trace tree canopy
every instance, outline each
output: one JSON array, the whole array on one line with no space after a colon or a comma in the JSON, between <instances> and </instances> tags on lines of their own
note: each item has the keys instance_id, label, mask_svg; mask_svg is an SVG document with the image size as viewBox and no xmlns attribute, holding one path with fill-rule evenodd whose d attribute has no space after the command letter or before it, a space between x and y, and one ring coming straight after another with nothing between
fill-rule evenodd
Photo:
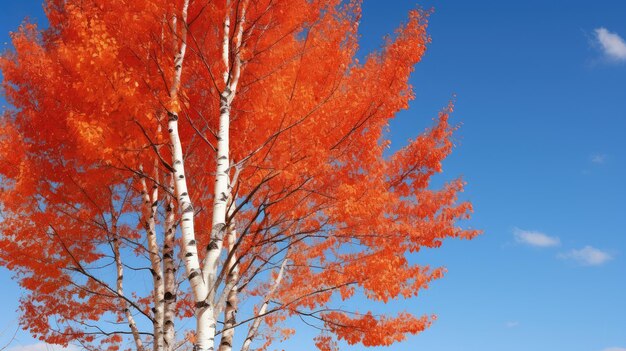
<instances>
[{"instance_id":1,"label":"tree canopy","mask_svg":"<svg viewBox=\"0 0 626 351\"><path fill-rule=\"evenodd\" d=\"M320 0L48 0L46 6L48 29L26 22L12 36L14 49L0 57L4 93L11 106L0 119L0 263L12 271L26 292L21 301L21 325L50 344L76 342L88 349L171 350L193 344L195 350L263 349L294 334L289 321L296 316L320 330L315 343L322 351L337 348L337 340L368 346L389 345L428 328L434 316L378 315L366 310L347 310L342 302L359 298L383 302L414 297L445 270L416 264L409 257L424 247L439 247L446 237L472 238L480 232L459 227L456 221L470 217L471 204L457 199L465 183L459 178L436 190L428 184L454 146L449 118L453 105L445 106L432 127L389 156L386 132L390 120L414 98L408 78L426 50L428 11L414 10L379 51L371 53L362 62L357 59L360 1ZM197 326L187 331L177 330L175 323L193 317Z\"/></svg>"}]
</instances>

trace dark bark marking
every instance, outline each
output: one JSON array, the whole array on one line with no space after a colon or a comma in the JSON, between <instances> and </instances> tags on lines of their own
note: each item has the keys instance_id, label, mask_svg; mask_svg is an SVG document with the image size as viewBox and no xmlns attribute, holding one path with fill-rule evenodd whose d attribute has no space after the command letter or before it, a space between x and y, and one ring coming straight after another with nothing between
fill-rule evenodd
<instances>
[{"instance_id":1,"label":"dark bark marking","mask_svg":"<svg viewBox=\"0 0 626 351\"><path fill-rule=\"evenodd\" d=\"M213 250L217 250L218 248L218 246L215 240L212 240L207 247L208 252L209 251Z\"/></svg>"},{"instance_id":2,"label":"dark bark marking","mask_svg":"<svg viewBox=\"0 0 626 351\"><path fill-rule=\"evenodd\" d=\"M203 301L199 301L195 303L195 307L199 309L202 308L208 307L209 305L204 299Z\"/></svg>"}]
</instances>

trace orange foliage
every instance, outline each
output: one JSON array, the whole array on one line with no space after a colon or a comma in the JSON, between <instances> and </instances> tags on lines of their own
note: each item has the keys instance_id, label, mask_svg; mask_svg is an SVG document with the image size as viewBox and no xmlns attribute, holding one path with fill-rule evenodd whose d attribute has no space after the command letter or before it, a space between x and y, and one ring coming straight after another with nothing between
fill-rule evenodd
<instances>
[{"instance_id":1,"label":"orange foliage","mask_svg":"<svg viewBox=\"0 0 626 351\"><path fill-rule=\"evenodd\" d=\"M415 9L379 52L372 53L361 63L356 58L360 1L318 0L260 0L251 2L241 54L245 63L231 115L231 160L244 164L236 187L236 224L240 237L237 249L244 288L238 300L266 296L276 275L263 273L283 257L289 260L283 281L271 299L278 302L267 319L266 347L274 338L285 339L294 333L280 322L303 312L310 313L330 331L315 339L320 350L336 350L336 339L368 346L389 345L428 328L433 318L402 313L394 317L342 312L317 313L362 294L370 300L383 302L412 297L444 274L444 269L416 265L410 257L423 247L439 247L445 237L472 238L480 232L457 227L457 220L469 218L472 204L457 199L465 183L459 178L436 190L428 184L432 176L442 171L442 162L452 150L451 105L443 109L433 126L389 157L383 155L389 143L383 133L398 110L406 109L414 94L407 80L431 41L426 32L428 13ZM76 339L90 344L94 337L81 332L84 321L97 321L112 314L121 319L120 298L114 299L102 283L114 284L110 244L114 228L124 239L124 253L133 264L144 262L146 251L133 243L143 240L141 188L137 177L157 163L161 174L167 174L171 155L168 147L155 148L168 145L166 111L181 111L180 134L186 153L185 165L196 216L197 247L206 247L211 226L216 137L222 69L220 25L226 9L226 1L192 1L189 11L189 47L183 70L181 89L176 99L169 98L169 85L174 74L175 34L169 22L174 15L180 16L181 0L48 0L47 11L50 27L44 31L28 23L12 34L14 50L0 57L6 99L15 107L2 115L0 142L0 233L0 263L13 271L28 294L22 299L22 324L41 339L63 344ZM179 318L191 318L194 303L187 291L179 292ZM150 314L150 292L132 286L143 314ZM115 350L123 339L117 335L100 340ZM166 178L158 178L153 183L162 187Z\"/></svg>"}]
</instances>

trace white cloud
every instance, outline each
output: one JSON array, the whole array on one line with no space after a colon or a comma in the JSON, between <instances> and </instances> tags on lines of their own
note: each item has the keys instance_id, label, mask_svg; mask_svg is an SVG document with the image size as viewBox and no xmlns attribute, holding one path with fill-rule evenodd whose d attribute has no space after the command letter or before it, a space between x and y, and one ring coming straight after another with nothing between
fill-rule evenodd
<instances>
[{"instance_id":1,"label":"white cloud","mask_svg":"<svg viewBox=\"0 0 626 351\"><path fill-rule=\"evenodd\" d=\"M560 239L557 237L552 237L540 232L536 231L523 230L518 228L514 228L513 232L517 242L532 246L539 247L551 247L560 245Z\"/></svg>"},{"instance_id":2,"label":"white cloud","mask_svg":"<svg viewBox=\"0 0 626 351\"><path fill-rule=\"evenodd\" d=\"M604 351L626 351L626 348L618 347L610 347L603 350Z\"/></svg>"},{"instance_id":3,"label":"white cloud","mask_svg":"<svg viewBox=\"0 0 626 351\"><path fill-rule=\"evenodd\" d=\"M592 162L596 164L604 164L607 160L607 155L603 154L595 154L590 157L591 162Z\"/></svg>"},{"instance_id":4,"label":"white cloud","mask_svg":"<svg viewBox=\"0 0 626 351\"><path fill-rule=\"evenodd\" d=\"M573 260L577 262L582 265L589 266L598 266L603 264L607 262L613 258L609 253L593 247L591 246L586 246L579 250L574 249L566 253L559 254L558 257L564 259L568 259Z\"/></svg>"},{"instance_id":5,"label":"white cloud","mask_svg":"<svg viewBox=\"0 0 626 351\"><path fill-rule=\"evenodd\" d=\"M610 59L618 61L626 61L626 42L618 34L610 32L605 28L602 27L595 29L596 40L600 45L605 56Z\"/></svg>"},{"instance_id":6,"label":"white cloud","mask_svg":"<svg viewBox=\"0 0 626 351\"><path fill-rule=\"evenodd\" d=\"M7 351L79 351L79 347L72 345L67 346L69 347L63 347L59 345L55 345L49 344L43 342L39 342L34 344L14 346L8 349Z\"/></svg>"}]
</instances>

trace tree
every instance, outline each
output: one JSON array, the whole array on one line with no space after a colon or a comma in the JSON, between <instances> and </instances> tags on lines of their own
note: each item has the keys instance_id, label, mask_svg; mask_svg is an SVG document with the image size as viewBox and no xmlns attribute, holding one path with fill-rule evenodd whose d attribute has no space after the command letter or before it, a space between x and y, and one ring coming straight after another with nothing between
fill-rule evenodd
<instances>
[{"instance_id":1,"label":"tree","mask_svg":"<svg viewBox=\"0 0 626 351\"><path fill-rule=\"evenodd\" d=\"M433 317L403 313L393 316L344 309L342 301L360 298L382 302L415 296L445 270L413 264L409 258L423 247L439 247L445 237L472 238L480 232L457 227L457 220L470 217L471 205L456 199L464 184L460 178L436 190L428 186L452 148L451 105L443 109L432 127L390 156L383 155L389 144L384 133L390 119L414 97L407 79L429 43L426 31L428 12L415 10L378 53L371 53L363 63L356 59L360 1L331 0L133 0L48 0L45 7L50 26L43 30L28 22L12 35L14 49L0 58L5 96L14 108L4 111L0 141L1 211L0 263L12 271L27 294L22 298L21 325L42 340L62 344L76 341L88 349L115 349L129 345L138 350L173 350L193 343L194 350L264 348L295 333L285 321L298 317L321 330L315 342L321 350L335 349L337 340L369 346L389 345L428 328ZM175 322L195 317L194 329L176 336Z\"/></svg>"}]
</instances>

